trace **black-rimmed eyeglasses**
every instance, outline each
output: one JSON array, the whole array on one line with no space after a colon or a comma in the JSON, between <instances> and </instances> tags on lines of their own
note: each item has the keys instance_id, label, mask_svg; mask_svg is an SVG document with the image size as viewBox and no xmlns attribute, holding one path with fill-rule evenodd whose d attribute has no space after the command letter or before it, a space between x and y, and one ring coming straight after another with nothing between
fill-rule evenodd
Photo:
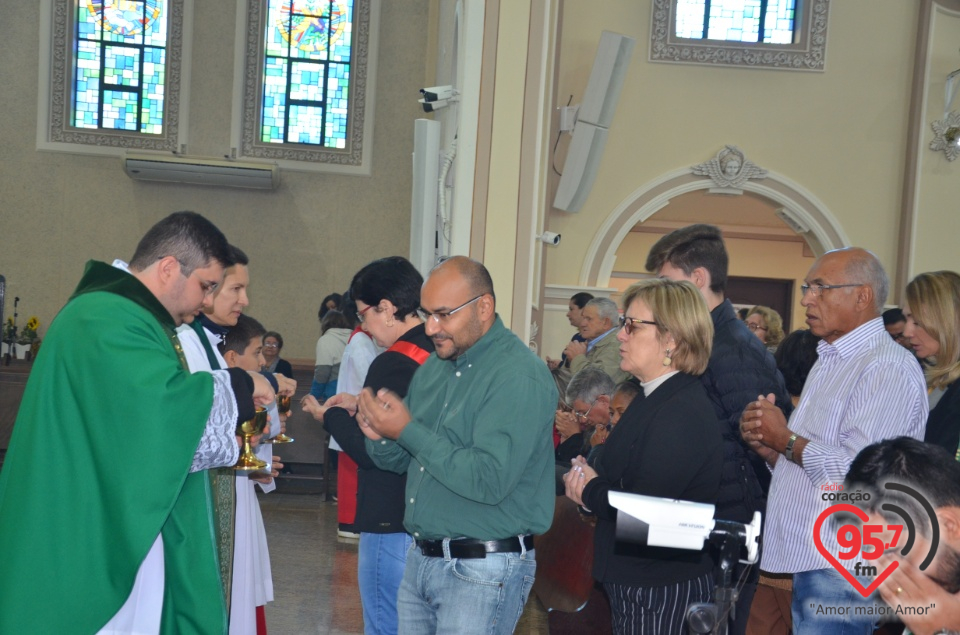
<instances>
[{"instance_id":1,"label":"black-rimmed eyeglasses","mask_svg":"<svg viewBox=\"0 0 960 635\"><path fill-rule=\"evenodd\" d=\"M653 321L644 320L637 318L632 318L625 316L620 316L619 321L619 327L625 330L628 335L632 335L635 329L640 328L637 326L645 324L648 325L659 326L657 322Z\"/></svg>"},{"instance_id":2,"label":"black-rimmed eyeglasses","mask_svg":"<svg viewBox=\"0 0 960 635\"><path fill-rule=\"evenodd\" d=\"M452 315L483 297L484 293L471 299L457 307L449 311L443 311L431 312L426 310L421 307L416 310L419 317L425 322L431 318L438 323L447 321Z\"/></svg>"}]
</instances>

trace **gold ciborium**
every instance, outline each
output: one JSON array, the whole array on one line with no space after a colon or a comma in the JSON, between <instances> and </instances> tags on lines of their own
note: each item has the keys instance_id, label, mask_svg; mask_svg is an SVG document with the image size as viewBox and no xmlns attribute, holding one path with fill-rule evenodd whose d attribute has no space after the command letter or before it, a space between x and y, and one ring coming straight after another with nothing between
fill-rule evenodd
<instances>
[{"instance_id":1,"label":"gold ciborium","mask_svg":"<svg viewBox=\"0 0 960 635\"><path fill-rule=\"evenodd\" d=\"M267 463L259 459L254 453L251 446L251 440L253 436L262 434L267 422L267 412L263 407L258 407L254 418L243 422L237 426L236 431L238 435L242 435L244 440L244 445L239 458L233 469L239 472L252 472L261 470L267 467Z\"/></svg>"},{"instance_id":2,"label":"gold ciborium","mask_svg":"<svg viewBox=\"0 0 960 635\"><path fill-rule=\"evenodd\" d=\"M290 412L291 404L291 396L283 396L277 395L277 402L278 412L281 414L286 414ZM276 444L289 443L295 440L282 432L281 433L272 438L271 442ZM280 426L280 421L276 423Z\"/></svg>"}]
</instances>

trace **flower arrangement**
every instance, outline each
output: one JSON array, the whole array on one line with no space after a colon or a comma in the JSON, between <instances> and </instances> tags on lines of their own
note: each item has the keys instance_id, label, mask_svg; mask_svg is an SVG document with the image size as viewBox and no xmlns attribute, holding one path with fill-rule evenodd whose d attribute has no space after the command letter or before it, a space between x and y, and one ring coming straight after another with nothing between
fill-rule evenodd
<instances>
[{"instance_id":1,"label":"flower arrangement","mask_svg":"<svg viewBox=\"0 0 960 635\"><path fill-rule=\"evenodd\" d=\"M7 318L7 319L3 326L2 333L2 340L5 342L12 342L14 339L16 331L14 324L13 318L12 316Z\"/></svg>"},{"instance_id":2,"label":"flower arrangement","mask_svg":"<svg viewBox=\"0 0 960 635\"><path fill-rule=\"evenodd\" d=\"M17 342L21 344L30 344L38 338L39 319L35 316L31 316L17 338Z\"/></svg>"}]
</instances>

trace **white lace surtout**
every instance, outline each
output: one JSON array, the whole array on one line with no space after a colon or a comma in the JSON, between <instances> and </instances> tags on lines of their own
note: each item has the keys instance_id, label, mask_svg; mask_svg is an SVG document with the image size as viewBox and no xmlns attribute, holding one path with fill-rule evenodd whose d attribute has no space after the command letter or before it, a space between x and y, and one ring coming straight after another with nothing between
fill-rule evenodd
<instances>
[{"instance_id":1,"label":"white lace surtout","mask_svg":"<svg viewBox=\"0 0 960 635\"><path fill-rule=\"evenodd\" d=\"M214 381L213 403L208 421L194 457L191 472L217 467L227 466L235 464L239 455L239 449L236 440L235 432L238 410L235 397L233 393L228 372L224 370L209 371Z\"/></svg>"}]
</instances>

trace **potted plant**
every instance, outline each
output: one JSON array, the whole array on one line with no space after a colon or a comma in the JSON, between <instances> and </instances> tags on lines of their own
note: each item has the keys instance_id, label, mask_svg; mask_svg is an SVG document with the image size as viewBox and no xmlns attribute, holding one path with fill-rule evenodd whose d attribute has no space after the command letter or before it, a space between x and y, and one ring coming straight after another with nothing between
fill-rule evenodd
<instances>
[{"instance_id":1,"label":"potted plant","mask_svg":"<svg viewBox=\"0 0 960 635\"><path fill-rule=\"evenodd\" d=\"M39 319L35 316L31 316L24 327L16 338L16 343L17 357L20 359L30 359L34 345L38 340L38 335L37 330L39 327Z\"/></svg>"}]
</instances>

